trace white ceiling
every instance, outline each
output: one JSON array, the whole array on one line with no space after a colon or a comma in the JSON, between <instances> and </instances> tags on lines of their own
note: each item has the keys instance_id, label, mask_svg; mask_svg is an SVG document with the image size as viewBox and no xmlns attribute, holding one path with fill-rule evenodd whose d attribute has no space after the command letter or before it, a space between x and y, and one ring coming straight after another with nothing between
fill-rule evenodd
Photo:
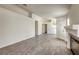
<instances>
[{"instance_id":1,"label":"white ceiling","mask_svg":"<svg viewBox=\"0 0 79 59\"><path fill-rule=\"evenodd\" d=\"M57 17L65 15L68 13L70 5L60 4L30 4L26 6L33 12L38 15L46 18L47 17Z\"/></svg>"}]
</instances>

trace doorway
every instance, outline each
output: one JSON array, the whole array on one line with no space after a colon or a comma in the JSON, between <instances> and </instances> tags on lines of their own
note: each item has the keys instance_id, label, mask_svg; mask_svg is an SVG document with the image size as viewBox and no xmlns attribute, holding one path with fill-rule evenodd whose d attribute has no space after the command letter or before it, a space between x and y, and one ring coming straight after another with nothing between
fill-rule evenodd
<instances>
[{"instance_id":1,"label":"doorway","mask_svg":"<svg viewBox=\"0 0 79 59\"><path fill-rule=\"evenodd\" d=\"M45 24L45 33L47 33L47 24Z\"/></svg>"},{"instance_id":2,"label":"doorway","mask_svg":"<svg viewBox=\"0 0 79 59\"><path fill-rule=\"evenodd\" d=\"M35 21L35 36L39 35L38 34L38 21Z\"/></svg>"},{"instance_id":3,"label":"doorway","mask_svg":"<svg viewBox=\"0 0 79 59\"><path fill-rule=\"evenodd\" d=\"M47 33L47 24L42 24L42 32L43 34Z\"/></svg>"}]
</instances>

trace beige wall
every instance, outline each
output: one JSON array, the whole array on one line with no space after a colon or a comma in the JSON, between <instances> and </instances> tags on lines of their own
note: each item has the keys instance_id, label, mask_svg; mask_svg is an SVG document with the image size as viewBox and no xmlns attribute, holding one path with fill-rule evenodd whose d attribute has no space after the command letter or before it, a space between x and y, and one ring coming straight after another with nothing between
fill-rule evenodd
<instances>
[{"instance_id":1,"label":"beige wall","mask_svg":"<svg viewBox=\"0 0 79 59\"><path fill-rule=\"evenodd\" d=\"M35 20L32 19L27 17L28 16L23 15L23 14L12 11L8 9L2 8L0 6L0 48L3 47L7 46L8 45L13 44L20 41L30 38L35 36ZM17 10L19 10L18 8Z\"/></svg>"},{"instance_id":2,"label":"beige wall","mask_svg":"<svg viewBox=\"0 0 79 59\"><path fill-rule=\"evenodd\" d=\"M69 12L70 23L71 25L75 24L79 24L79 4L73 4Z\"/></svg>"},{"instance_id":3,"label":"beige wall","mask_svg":"<svg viewBox=\"0 0 79 59\"><path fill-rule=\"evenodd\" d=\"M17 13L20 14L27 16L29 16L29 11L28 13L27 9L24 9L15 4L0 4L0 7L5 8L9 10Z\"/></svg>"}]
</instances>

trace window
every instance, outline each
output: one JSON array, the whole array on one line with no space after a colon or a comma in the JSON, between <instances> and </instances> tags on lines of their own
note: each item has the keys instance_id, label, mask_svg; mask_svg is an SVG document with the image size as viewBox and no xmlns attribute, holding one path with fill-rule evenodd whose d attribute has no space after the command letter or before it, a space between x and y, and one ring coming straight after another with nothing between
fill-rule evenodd
<instances>
[{"instance_id":1,"label":"window","mask_svg":"<svg viewBox=\"0 0 79 59\"><path fill-rule=\"evenodd\" d=\"M54 19L56 18L52 19L51 23L54 25L56 25L56 19Z\"/></svg>"},{"instance_id":2,"label":"window","mask_svg":"<svg viewBox=\"0 0 79 59\"><path fill-rule=\"evenodd\" d=\"M70 19L68 17L67 22L67 26L71 25L70 24Z\"/></svg>"}]
</instances>

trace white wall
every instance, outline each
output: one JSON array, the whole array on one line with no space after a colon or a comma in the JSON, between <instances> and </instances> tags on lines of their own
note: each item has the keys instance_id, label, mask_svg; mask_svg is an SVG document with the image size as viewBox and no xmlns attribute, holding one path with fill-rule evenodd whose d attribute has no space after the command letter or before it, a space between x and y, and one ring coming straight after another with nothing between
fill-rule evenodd
<instances>
[{"instance_id":1,"label":"white wall","mask_svg":"<svg viewBox=\"0 0 79 59\"><path fill-rule=\"evenodd\" d=\"M65 25L66 27L66 19L68 18L64 17L61 17L57 18L56 22L57 20L56 25L56 31L57 37L66 41L67 41L66 36L66 31L64 27Z\"/></svg>"},{"instance_id":2,"label":"white wall","mask_svg":"<svg viewBox=\"0 0 79 59\"><path fill-rule=\"evenodd\" d=\"M41 35L42 33L42 17L39 16L35 14L32 14L32 18L37 21L38 21L38 35Z\"/></svg>"},{"instance_id":3,"label":"white wall","mask_svg":"<svg viewBox=\"0 0 79 59\"><path fill-rule=\"evenodd\" d=\"M0 38L0 48L14 43L21 41L25 39L27 39L35 36L35 20L32 19L27 17L27 16L22 15L18 13L8 10L9 9L0 8L0 36L3 36L1 37ZM18 8L18 10L19 10L19 9ZM2 30L1 31L1 29L2 29ZM1 40L1 38L2 38L2 39Z\"/></svg>"},{"instance_id":4,"label":"white wall","mask_svg":"<svg viewBox=\"0 0 79 59\"><path fill-rule=\"evenodd\" d=\"M42 33L42 21L38 21L38 35L41 35Z\"/></svg>"},{"instance_id":5,"label":"white wall","mask_svg":"<svg viewBox=\"0 0 79 59\"><path fill-rule=\"evenodd\" d=\"M45 20L47 21L43 21L43 24L47 24L47 34L56 34L56 26L52 24L53 23L48 21L50 20Z\"/></svg>"},{"instance_id":6,"label":"white wall","mask_svg":"<svg viewBox=\"0 0 79 59\"><path fill-rule=\"evenodd\" d=\"M42 33L45 33L45 24L42 24Z\"/></svg>"},{"instance_id":7,"label":"white wall","mask_svg":"<svg viewBox=\"0 0 79 59\"><path fill-rule=\"evenodd\" d=\"M51 23L47 24L47 34L56 34L56 26Z\"/></svg>"}]
</instances>

